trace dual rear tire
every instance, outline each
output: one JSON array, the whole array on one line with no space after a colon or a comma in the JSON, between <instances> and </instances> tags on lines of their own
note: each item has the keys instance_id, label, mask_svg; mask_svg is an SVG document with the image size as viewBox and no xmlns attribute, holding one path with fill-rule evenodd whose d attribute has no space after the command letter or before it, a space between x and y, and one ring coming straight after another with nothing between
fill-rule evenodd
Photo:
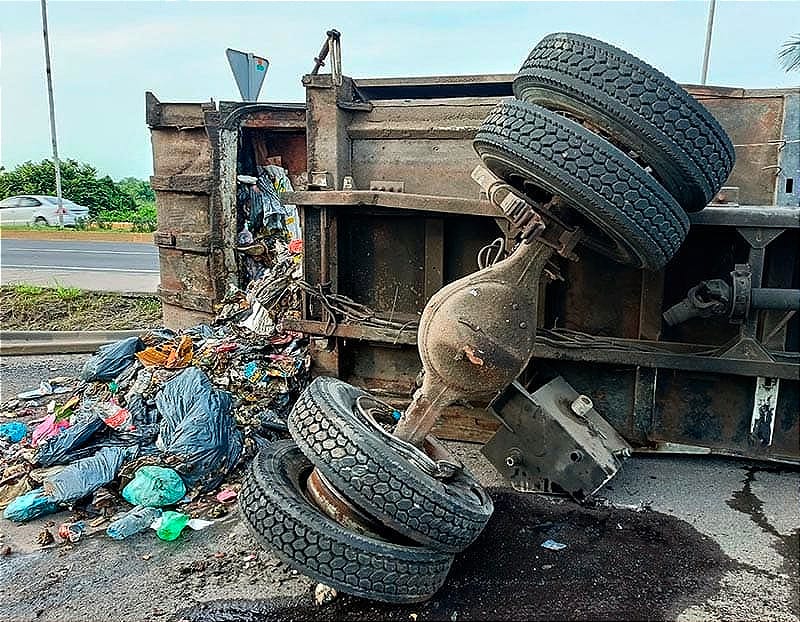
<instances>
[{"instance_id":1,"label":"dual rear tire","mask_svg":"<svg viewBox=\"0 0 800 622\"><path fill-rule=\"evenodd\" d=\"M642 61L611 45L580 35L558 33L545 37L531 52L513 82L516 99L503 101L489 114L475 137L474 147L488 169L536 202L547 202L554 194L561 198L559 217L583 228L583 243L619 262L651 270L659 270L673 257L689 230L688 212L699 211L717 194L733 168L735 156L731 141L711 114L675 82Z\"/></svg>"},{"instance_id":2,"label":"dual rear tire","mask_svg":"<svg viewBox=\"0 0 800 622\"><path fill-rule=\"evenodd\" d=\"M493 510L492 502L471 474L462 469L446 480L434 477L393 449L356 409L356 400L367 393L337 379L320 377L309 385L291 411L288 422L292 440L278 442L259 452L243 482L240 507L244 521L257 540L291 567L344 593L391 602L410 603L429 599L444 583L455 553L464 549L481 533ZM320 510L312 501L305 487L309 475L314 467L362 513L386 526L385 538L347 529Z\"/></svg>"}]
</instances>

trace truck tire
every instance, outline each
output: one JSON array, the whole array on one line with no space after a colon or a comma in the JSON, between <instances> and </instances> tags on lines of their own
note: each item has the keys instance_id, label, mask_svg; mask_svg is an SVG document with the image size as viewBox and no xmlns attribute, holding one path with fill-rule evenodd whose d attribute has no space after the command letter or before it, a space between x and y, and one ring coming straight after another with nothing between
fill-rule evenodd
<instances>
[{"instance_id":1,"label":"truck tire","mask_svg":"<svg viewBox=\"0 0 800 622\"><path fill-rule=\"evenodd\" d=\"M404 545L368 537L347 530L317 509L304 495L304 482L313 466L291 440L275 442L256 456L244 480L240 494L240 507L245 524L256 539L289 566L309 577L350 595L396 603L411 603L425 601L439 589L445 580L452 562L452 555L425 548Z\"/></svg>"},{"instance_id":2,"label":"truck tire","mask_svg":"<svg viewBox=\"0 0 800 622\"><path fill-rule=\"evenodd\" d=\"M672 258L685 238L689 228L688 217L675 200L653 177L621 151L599 136L563 116L529 103L509 99L501 102L489 113L476 135L472 144L487 167L497 176L540 203L546 203L554 196L560 197L562 206L567 208L567 218L577 215L584 235L580 242L622 263L657 271Z\"/></svg>"},{"instance_id":3,"label":"truck tire","mask_svg":"<svg viewBox=\"0 0 800 622\"><path fill-rule=\"evenodd\" d=\"M513 89L517 98L555 110L568 111L601 127L629 150L636 152L651 168L661 183L687 211L700 211L716 195L730 174L735 160L734 148L727 134L707 109L667 76L635 57L615 47L588 37L566 33L555 33L547 36L533 49L514 80Z\"/></svg>"},{"instance_id":4,"label":"truck tire","mask_svg":"<svg viewBox=\"0 0 800 622\"><path fill-rule=\"evenodd\" d=\"M462 470L446 481L433 477L395 451L361 415L354 412L355 399L366 392L334 378L318 377L300 396L288 418L289 431L303 452L335 488L376 520L414 541L441 551L456 552L463 550L480 534L493 511L492 501L469 472Z\"/></svg>"}]
</instances>

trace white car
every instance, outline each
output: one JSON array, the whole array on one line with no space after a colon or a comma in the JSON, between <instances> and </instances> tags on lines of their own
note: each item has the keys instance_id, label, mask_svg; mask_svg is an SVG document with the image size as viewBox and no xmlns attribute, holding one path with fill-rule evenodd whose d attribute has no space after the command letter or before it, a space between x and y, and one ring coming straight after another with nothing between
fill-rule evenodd
<instances>
[{"instance_id":1,"label":"white car","mask_svg":"<svg viewBox=\"0 0 800 622\"><path fill-rule=\"evenodd\" d=\"M0 225L36 225L59 226L58 201L56 197L40 195L22 195L6 198L0 202ZM80 220L86 220L89 216L89 209L66 199L62 199L62 204L65 211L63 215L63 225L68 226L74 226Z\"/></svg>"}]
</instances>

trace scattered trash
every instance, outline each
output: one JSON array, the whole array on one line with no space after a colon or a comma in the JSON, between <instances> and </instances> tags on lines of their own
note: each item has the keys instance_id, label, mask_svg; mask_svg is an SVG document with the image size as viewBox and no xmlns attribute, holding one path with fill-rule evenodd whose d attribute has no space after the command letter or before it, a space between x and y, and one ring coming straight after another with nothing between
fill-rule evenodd
<instances>
[{"instance_id":1,"label":"scattered trash","mask_svg":"<svg viewBox=\"0 0 800 622\"><path fill-rule=\"evenodd\" d=\"M214 524L214 521L210 521L196 518L191 518L187 523L188 527L195 531L202 530Z\"/></svg>"},{"instance_id":2,"label":"scattered trash","mask_svg":"<svg viewBox=\"0 0 800 622\"><path fill-rule=\"evenodd\" d=\"M7 438L12 443L17 443L26 437L27 431L27 427L25 423L15 421L15 422L0 424L0 438Z\"/></svg>"},{"instance_id":3,"label":"scattered trash","mask_svg":"<svg viewBox=\"0 0 800 622\"><path fill-rule=\"evenodd\" d=\"M37 535L37 543L41 546L46 546L53 543L55 539L52 533L49 529L45 528Z\"/></svg>"},{"instance_id":4,"label":"scattered trash","mask_svg":"<svg viewBox=\"0 0 800 622\"><path fill-rule=\"evenodd\" d=\"M53 513L59 510L59 505L48 498L45 494L43 489L39 488L18 497L11 502L4 511L3 515L6 519L17 522L24 522L37 517Z\"/></svg>"},{"instance_id":5,"label":"scattered trash","mask_svg":"<svg viewBox=\"0 0 800 622\"><path fill-rule=\"evenodd\" d=\"M185 526L202 530L230 511L238 496L237 478L260 447L288 435L287 418L291 407L308 382L311 359L306 336L281 329L284 317L299 318L304 294L319 296L302 280L301 255L303 248L296 207L281 205L277 195L290 187L285 171L278 166L258 167L258 175L244 183L247 193L239 207L246 209L237 245L251 280L245 291L232 287L216 308L217 316L211 325L202 324L177 332L160 328L101 347L86 363L79 378L48 378L0 406L0 416L16 420L0 426L0 504L6 518L21 522L56 511L67 503L89 530L105 525L108 536L120 540L159 521L158 537L175 538ZM181 513L156 510L182 501ZM370 312L366 307L352 306L350 312Z\"/></svg>"},{"instance_id":6,"label":"scattered trash","mask_svg":"<svg viewBox=\"0 0 800 622\"><path fill-rule=\"evenodd\" d=\"M110 537L117 540L121 540L130 536L144 531L151 527L154 521L162 515L162 510L154 507L148 507L137 505L123 515L112 522L106 530L106 534Z\"/></svg>"},{"instance_id":7,"label":"scattered trash","mask_svg":"<svg viewBox=\"0 0 800 622\"><path fill-rule=\"evenodd\" d=\"M5 557L10 555L12 551L11 547L8 545L6 545L0 548L0 556Z\"/></svg>"},{"instance_id":8,"label":"scattered trash","mask_svg":"<svg viewBox=\"0 0 800 622\"><path fill-rule=\"evenodd\" d=\"M189 521L189 517L185 514L173 511L164 511L162 515L155 520L151 526L155 530L158 537L163 540L167 541L171 541L176 539L187 525Z\"/></svg>"},{"instance_id":9,"label":"scattered trash","mask_svg":"<svg viewBox=\"0 0 800 622\"><path fill-rule=\"evenodd\" d=\"M158 345L149 347L140 352L136 353L136 356L146 368L155 366L170 369L176 369L183 368L189 365L192 359L193 353L193 343L191 337L184 335Z\"/></svg>"},{"instance_id":10,"label":"scattered trash","mask_svg":"<svg viewBox=\"0 0 800 622\"><path fill-rule=\"evenodd\" d=\"M566 548L567 544L557 542L551 539L549 539L541 543L541 547L550 550L557 551Z\"/></svg>"},{"instance_id":11,"label":"scattered trash","mask_svg":"<svg viewBox=\"0 0 800 622\"><path fill-rule=\"evenodd\" d=\"M59 526L58 533L59 537L63 540L73 543L79 541L84 532L86 527L84 521L79 521L75 522L69 522L63 523Z\"/></svg>"},{"instance_id":12,"label":"scattered trash","mask_svg":"<svg viewBox=\"0 0 800 622\"><path fill-rule=\"evenodd\" d=\"M315 590L315 601L318 606L321 606L335 599L338 594L337 590L331 587L321 583L317 583Z\"/></svg>"},{"instance_id":13,"label":"scattered trash","mask_svg":"<svg viewBox=\"0 0 800 622\"><path fill-rule=\"evenodd\" d=\"M183 481L176 471L170 468L155 466L144 466L137 470L134 479L121 491L124 499L135 506L158 507L172 505L184 497L187 492Z\"/></svg>"},{"instance_id":14,"label":"scattered trash","mask_svg":"<svg viewBox=\"0 0 800 622\"><path fill-rule=\"evenodd\" d=\"M17 395L17 400L32 400L51 395L67 393L71 391L70 387L59 386L46 380L42 380L37 388L22 392Z\"/></svg>"},{"instance_id":15,"label":"scattered trash","mask_svg":"<svg viewBox=\"0 0 800 622\"><path fill-rule=\"evenodd\" d=\"M12 501L30 491L34 486L31 481L31 479L26 472L21 470L18 474L19 478L15 483L13 480L13 473L6 474L8 483L0 487L0 509L7 507Z\"/></svg>"}]
</instances>

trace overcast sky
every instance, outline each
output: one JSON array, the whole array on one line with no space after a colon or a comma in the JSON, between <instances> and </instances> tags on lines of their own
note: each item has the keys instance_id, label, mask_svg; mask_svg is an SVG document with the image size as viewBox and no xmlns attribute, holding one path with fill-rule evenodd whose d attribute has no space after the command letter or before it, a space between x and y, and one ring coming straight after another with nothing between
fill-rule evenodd
<instances>
[{"instance_id":1,"label":"overcast sky","mask_svg":"<svg viewBox=\"0 0 800 622\"><path fill-rule=\"evenodd\" d=\"M49 15L60 153L64 156L88 162L115 178L131 175L144 178L152 174L149 134L144 119L144 91L151 90L163 101L231 100L239 97L224 52L228 46L266 56L271 62L260 101L303 101L301 75L309 71L328 28L341 30L344 74L365 77L515 72L533 45L546 33L565 30L590 35L616 44L641 57L682 83L699 83L708 5L705 1L650 2L412 3L144 2L75 2L50 0ZM26 160L48 158L50 149L39 1L0 3L0 163L8 168ZM781 43L800 30L800 2L722 2L717 7L709 80L711 84L759 88L798 86L800 73L784 73L775 57Z\"/></svg>"}]
</instances>

